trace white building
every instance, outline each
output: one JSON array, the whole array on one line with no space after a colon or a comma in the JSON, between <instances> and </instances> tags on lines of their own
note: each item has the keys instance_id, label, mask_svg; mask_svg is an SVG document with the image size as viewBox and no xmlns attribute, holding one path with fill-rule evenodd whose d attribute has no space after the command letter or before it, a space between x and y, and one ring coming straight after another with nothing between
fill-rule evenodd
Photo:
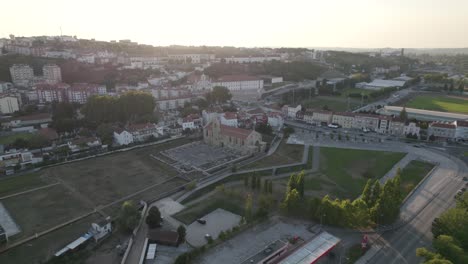
<instances>
[{"instance_id":1,"label":"white building","mask_svg":"<svg viewBox=\"0 0 468 264\"><path fill-rule=\"evenodd\" d=\"M420 128L416 123L412 122L410 122L410 123L404 126L403 131L404 135L409 135L407 134L413 135L417 135L419 138Z\"/></svg>"},{"instance_id":2,"label":"white building","mask_svg":"<svg viewBox=\"0 0 468 264\"><path fill-rule=\"evenodd\" d=\"M0 96L0 113L3 114L9 114L19 111L19 102L17 97L11 96L5 95L7 96Z\"/></svg>"},{"instance_id":3,"label":"white building","mask_svg":"<svg viewBox=\"0 0 468 264\"><path fill-rule=\"evenodd\" d=\"M227 75L221 77L215 82L213 82L213 87L218 86L222 86L227 88L235 98L237 96L249 95L253 96L258 99L263 89L264 84L262 79L257 77L245 75Z\"/></svg>"},{"instance_id":4,"label":"white building","mask_svg":"<svg viewBox=\"0 0 468 264\"><path fill-rule=\"evenodd\" d=\"M222 110L220 109L207 109L209 110L204 110L202 111L202 115L203 125L206 125L211 122L215 119L219 117L222 113Z\"/></svg>"},{"instance_id":5,"label":"white building","mask_svg":"<svg viewBox=\"0 0 468 264\"><path fill-rule=\"evenodd\" d=\"M284 123L284 120L281 114L282 113L275 112L271 112L267 114L268 118L268 124L272 127L276 128L278 127L282 127Z\"/></svg>"},{"instance_id":6,"label":"white building","mask_svg":"<svg viewBox=\"0 0 468 264\"><path fill-rule=\"evenodd\" d=\"M52 84L58 83L62 81L62 79L61 70L59 66L51 64L47 64L43 66L43 75L46 82Z\"/></svg>"},{"instance_id":7,"label":"white building","mask_svg":"<svg viewBox=\"0 0 468 264\"><path fill-rule=\"evenodd\" d=\"M162 135L163 135L162 128L158 127L156 124L150 123L141 123L139 124L135 124L129 125L126 129L133 137L133 141L138 142L142 142L147 140L152 136L156 138Z\"/></svg>"},{"instance_id":8,"label":"white building","mask_svg":"<svg viewBox=\"0 0 468 264\"><path fill-rule=\"evenodd\" d=\"M237 113L231 112L226 112L220 116L220 120L221 124L232 127L238 127L238 118Z\"/></svg>"},{"instance_id":9,"label":"white building","mask_svg":"<svg viewBox=\"0 0 468 264\"><path fill-rule=\"evenodd\" d=\"M77 59L77 61L84 63L90 64L94 64L95 62L95 55L92 53L88 53L84 54L81 54Z\"/></svg>"},{"instance_id":10,"label":"white building","mask_svg":"<svg viewBox=\"0 0 468 264\"><path fill-rule=\"evenodd\" d=\"M302 110L302 106L300 105L294 106L285 105L282 109L284 115L285 115L289 118L296 118L296 113Z\"/></svg>"},{"instance_id":11,"label":"white building","mask_svg":"<svg viewBox=\"0 0 468 264\"><path fill-rule=\"evenodd\" d=\"M134 142L132 134L126 130L120 129L121 130L114 131L113 135L114 141L116 144L121 145L128 145Z\"/></svg>"},{"instance_id":12,"label":"white building","mask_svg":"<svg viewBox=\"0 0 468 264\"><path fill-rule=\"evenodd\" d=\"M233 57L225 58L226 63L261 63L263 62L276 60L280 62L281 58L280 56L257 56L255 57L249 56L247 57Z\"/></svg>"},{"instance_id":13,"label":"white building","mask_svg":"<svg viewBox=\"0 0 468 264\"><path fill-rule=\"evenodd\" d=\"M34 76L33 68L28 65L22 64L16 64L12 66L11 65L10 70L11 78L13 83L18 86L26 86L30 83L29 82L33 80Z\"/></svg>"},{"instance_id":14,"label":"white building","mask_svg":"<svg viewBox=\"0 0 468 264\"><path fill-rule=\"evenodd\" d=\"M388 80L376 79L369 83L363 82L355 84L356 88L371 90L380 90L386 88L400 88L404 86L406 82L405 81L393 80Z\"/></svg>"},{"instance_id":15,"label":"white building","mask_svg":"<svg viewBox=\"0 0 468 264\"><path fill-rule=\"evenodd\" d=\"M440 138L447 138L451 139L455 138L456 132L456 123L440 122L434 122L430 124L429 123L428 134L430 136L434 136Z\"/></svg>"},{"instance_id":16,"label":"white building","mask_svg":"<svg viewBox=\"0 0 468 264\"><path fill-rule=\"evenodd\" d=\"M456 123L456 132L455 137L458 139L464 139L464 140L468 139L468 121L457 120Z\"/></svg>"}]
</instances>

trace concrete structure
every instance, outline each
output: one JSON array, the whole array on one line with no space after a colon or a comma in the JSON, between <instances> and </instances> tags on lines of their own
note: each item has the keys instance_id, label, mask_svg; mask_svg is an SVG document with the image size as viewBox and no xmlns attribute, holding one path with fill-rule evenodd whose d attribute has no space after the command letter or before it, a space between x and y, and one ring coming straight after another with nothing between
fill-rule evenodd
<instances>
[{"instance_id":1,"label":"concrete structure","mask_svg":"<svg viewBox=\"0 0 468 264\"><path fill-rule=\"evenodd\" d=\"M204 127L203 135L204 137L204 142L210 145L231 148L244 154L251 154L256 152L260 152L265 151L266 143L262 141L262 137L261 134L253 130L249 130L222 125L219 119L217 118L211 122Z\"/></svg>"},{"instance_id":2,"label":"concrete structure","mask_svg":"<svg viewBox=\"0 0 468 264\"><path fill-rule=\"evenodd\" d=\"M332 121L333 112L329 111L314 111L312 117L312 124L316 124L319 125L323 123L330 124Z\"/></svg>"},{"instance_id":3,"label":"concrete structure","mask_svg":"<svg viewBox=\"0 0 468 264\"><path fill-rule=\"evenodd\" d=\"M464 120L468 120L468 115L462 114L444 112L424 110L412 108L407 108L406 106L406 110L409 119L414 118L421 121L449 121ZM385 106L377 111L379 114L386 115L398 116L403 109L403 107L393 106Z\"/></svg>"},{"instance_id":4,"label":"concrete structure","mask_svg":"<svg viewBox=\"0 0 468 264\"><path fill-rule=\"evenodd\" d=\"M17 97L6 95L0 95L0 113L3 114L11 114L17 111L19 111L19 101Z\"/></svg>"},{"instance_id":5,"label":"concrete structure","mask_svg":"<svg viewBox=\"0 0 468 264\"><path fill-rule=\"evenodd\" d=\"M454 123L432 122L434 123L429 124L428 133L429 136L434 136L437 138L442 138L451 139L455 138L456 132L456 124Z\"/></svg>"},{"instance_id":6,"label":"concrete structure","mask_svg":"<svg viewBox=\"0 0 468 264\"><path fill-rule=\"evenodd\" d=\"M40 84L35 86L35 90L37 95L37 99L39 103L63 102L68 100L67 97L68 96L67 92L70 87L68 84L62 83L57 83L55 84Z\"/></svg>"},{"instance_id":7,"label":"concrete structure","mask_svg":"<svg viewBox=\"0 0 468 264\"><path fill-rule=\"evenodd\" d=\"M28 65L22 64L16 64L10 67L10 69L11 79L15 86L28 86L31 80L32 81L34 77L34 75L33 68Z\"/></svg>"},{"instance_id":8,"label":"concrete structure","mask_svg":"<svg viewBox=\"0 0 468 264\"><path fill-rule=\"evenodd\" d=\"M390 122L388 130L388 133L394 135L400 136L404 134L404 128L405 124L402 120L396 119L392 119Z\"/></svg>"},{"instance_id":9,"label":"concrete structure","mask_svg":"<svg viewBox=\"0 0 468 264\"><path fill-rule=\"evenodd\" d=\"M412 122L411 122L404 126L403 130L403 134L406 135L415 135L419 137L420 130L420 126L419 128L416 123Z\"/></svg>"},{"instance_id":10,"label":"concrete structure","mask_svg":"<svg viewBox=\"0 0 468 264\"><path fill-rule=\"evenodd\" d=\"M393 80L388 80L376 79L369 83L364 82L358 83L354 86L357 88L365 89L370 90L380 90L386 88L394 88L392 87L400 88L404 86L406 82L405 81Z\"/></svg>"},{"instance_id":11,"label":"concrete structure","mask_svg":"<svg viewBox=\"0 0 468 264\"><path fill-rule=\"evenodd\" d=\"M375 115L362 114L358 113L360 114L355 114L355 116L353 124L353 128L362 129L369 129L373 131L377 131L379 127L379 117Z\"/></svg>"},{"instance_id":12,"label":"concrete structure","mask_svg":"<svg viewBox=\"0 0 468 264\"><path fill-rule=\"evenodd\" d=\"M315 237L310 241L301 246L301 247L285 258L276 263L281 264L308 264L317 263L322 257L326 255L332 250L336 247L341 240L327 232L323 231Z\"/></svg>"},{"instance_id":13,"label":"concrete structure","mask_svg":"<svg viewBox=\"0 0 468 264\"><path fill-rule=\"evenodd\" d=\"M47 64L43 66L43 74L44 78L47 83L52 84L60 83L62 80L61 70L59 66L52 64Z\"/></svg>"},{"instance_id":14,"label":"concrete structure","mask_svg":"<svg viewBox=\"0 0 468 264\"><path fill-rule=\"evenodd\" d=\"M226 112L220 115L220 121L222 125L224 125L232 127L238 127L238 117L237 113L233 112Z\"/></svg>"}]
</instances>

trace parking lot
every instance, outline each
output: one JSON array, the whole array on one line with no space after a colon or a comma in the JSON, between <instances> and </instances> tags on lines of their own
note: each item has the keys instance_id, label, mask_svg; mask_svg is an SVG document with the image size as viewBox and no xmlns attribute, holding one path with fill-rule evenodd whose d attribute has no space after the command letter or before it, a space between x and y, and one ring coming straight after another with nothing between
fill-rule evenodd
<instances>
[{"instance_id":1,"label":"parking lot","mask_svg":"<svg viewBox=\"0 0 468 264\"><path fill-rule=\"evenodd\" d=\"M195 263L202 264L220 263L225 264L236 264L240 263L264 249L271 243L279 239L286 241L294 236L298 236L307 241L315 235L306 229L310 224L310 223L292 220L284 221L278 218L275 218L259 225L257 225L214 248L195 261Z\"/></svg>"},{"instance_id":2,"label":"parking lot","mask_svg":"<svg viewBox=\"0 0 468 264\"><path fill-rule=\"evenodd\" d=\"M232 150L225 148L211 146L206 144L201 141L191 143L187 144L174 148L161 152L164 155L184 166L194 167L199 168L205 170L213 167L219 165L229 162L240 157L240 154Z\"/></svg>"},{"instance_id":3,"label":"parking lot","mask_svg":"<svg viewBox=\"0 0 468 264\"><path fill-rule=\"evenodd\" d=\"M202 217L206 222L206 224L201 224L196 221L188 226L187 227L187 232L186 239L188 243L194 246L198 247L206 244L208 242L204 235L208 234L214 239L216 239L221 231L231 229L239 224L241 220L241 216L232 213L223 209L218 208L212 212ZM210 262L213 263L219 263L217 262Z\"/></svg>"}]
</instances>

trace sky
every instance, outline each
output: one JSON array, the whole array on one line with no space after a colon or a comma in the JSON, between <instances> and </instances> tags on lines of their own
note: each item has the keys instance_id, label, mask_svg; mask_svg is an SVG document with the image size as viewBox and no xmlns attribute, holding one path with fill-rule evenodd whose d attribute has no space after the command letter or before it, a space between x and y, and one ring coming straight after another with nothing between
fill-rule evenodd
<instances>
[{"instance_id":1,"label":"sky","mask_svg":"<svg viewBox=\"0 0 468 264\"><path fill-rule=\"evenodd\" d=\"M140 43L160 46L175 45L193 45L257 47L336 47L359 48L457 48L468 47L468 0L289 0L285 1L267 0L142 0L82 0L78 1L62 0L24 0L22 1L6 1L1 4L2 12L0 19L0 37L6 37L10 34L17 36L60 35L60 28L64 35L75 35L79 38L102 40L130 39Z\"/></svg>"}]
</instances>

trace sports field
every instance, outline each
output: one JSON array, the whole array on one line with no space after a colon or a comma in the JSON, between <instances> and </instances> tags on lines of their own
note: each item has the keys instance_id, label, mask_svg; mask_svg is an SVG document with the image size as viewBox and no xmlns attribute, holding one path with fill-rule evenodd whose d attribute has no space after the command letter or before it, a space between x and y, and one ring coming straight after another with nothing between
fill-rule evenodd
<instances>
[{"instance_id":1,"label":"sports field","mask_svg":"<svg viewBox=\"0 0 468 264\"><path fill-rule=\"evenodd\" d=\"M405 104L409 108L414 108L428 110L447 112L461 113L468 114L468 98L451 96L438 96L422 95L414 98Z\"/></svg>"}]
</instances>

